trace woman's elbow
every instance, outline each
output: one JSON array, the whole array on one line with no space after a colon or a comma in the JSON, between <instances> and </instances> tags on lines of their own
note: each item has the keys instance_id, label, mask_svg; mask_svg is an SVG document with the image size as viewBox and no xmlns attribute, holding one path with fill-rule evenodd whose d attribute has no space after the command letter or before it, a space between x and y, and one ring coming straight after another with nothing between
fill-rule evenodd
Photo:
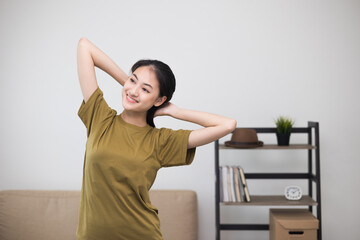
<instances>
[{"instance_id":1,"label":"woman's elbow","mask_svg":"<svg viewBox=\"0 0 360 240\"><path fill-rule=\"evenodd\" d=\"M237 125L237 121L234 119L229 119L226 124L227 133L230 133L234 131Z\"/></svg>"},{"instance_id":2,"label":"woman's elbow","mask_svg":"<svg viewBox=\"0 0 360 240\"><path fill-rule=\"evenodd\" d=\"M78 44L78 48L83 47L87 47L89 43L89 40L87 38L83 37L79 39Z\"/></svg>"}]
</instances>

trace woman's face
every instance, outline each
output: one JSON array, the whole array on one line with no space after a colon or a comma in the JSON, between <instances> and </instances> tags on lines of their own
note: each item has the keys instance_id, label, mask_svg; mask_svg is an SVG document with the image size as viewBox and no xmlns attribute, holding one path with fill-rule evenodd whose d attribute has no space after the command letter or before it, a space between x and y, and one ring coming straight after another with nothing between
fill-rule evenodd
<instances>
[{"instance_id":1,"label":"woman's face","mask_svg":"<svg viewBox=\"0 0 360 240\"><path fill-rule=\"evenodd\" d=\"M159 98L159 84L154 71L150 67L146 66L141 67L137 68L125 83L123 88L122 95L122 104L124 108L129 111L142 112L146 112L153 106L159 106L166 100L165 96Z\"/></svg>"}]
</instances>

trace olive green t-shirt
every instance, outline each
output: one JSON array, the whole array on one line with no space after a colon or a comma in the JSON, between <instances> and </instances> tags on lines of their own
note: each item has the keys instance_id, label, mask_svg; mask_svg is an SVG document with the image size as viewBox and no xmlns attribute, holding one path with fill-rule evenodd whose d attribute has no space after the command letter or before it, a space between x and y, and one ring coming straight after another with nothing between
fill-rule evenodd
<instances>
[{"instance_id":1,"label":"olive green t-shirt","mask_svg":"<svg viewBox=\"0 0 360 240\"><path fill-rule=\"evenodd\" d=\"M140 127L125 122L117 112L109 107L104 98L102 90L98 87L86 103L82 102L78 114L87 129L87 139L83 171L83 177L77 236L79 240L162 240L157 208L151 204L148 192L154 181L158 170L162 167L185 165L192 164L196 148L187 150L188 138L191 130L173 130L164 128L158 129L150 126Z\"/></svg>"}]
</instances>

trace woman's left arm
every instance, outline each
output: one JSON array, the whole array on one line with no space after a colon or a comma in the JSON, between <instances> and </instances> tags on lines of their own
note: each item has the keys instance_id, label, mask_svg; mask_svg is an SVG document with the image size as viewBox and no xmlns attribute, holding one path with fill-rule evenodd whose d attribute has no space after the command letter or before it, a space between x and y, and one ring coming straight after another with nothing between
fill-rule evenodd
<instances>
[{"instance_id":1,"label":"woman's left arm","mask_svg":"<svg viewBox=\"0 0 360 240\"><path fill-rule=\"evenodd\" d=\"M177 119L186 121L198 124L204 127L200 129L192 131L189 137L188 144L188 149L196 147L210 143L230 133L235 129L237 124L236 120L222 116L214 114L203 112L191 110L180 108L171 103L167 103L167 105L159 109L155 114L155 116L167 115L173 117Z\"/></svg>"}]
</instances>

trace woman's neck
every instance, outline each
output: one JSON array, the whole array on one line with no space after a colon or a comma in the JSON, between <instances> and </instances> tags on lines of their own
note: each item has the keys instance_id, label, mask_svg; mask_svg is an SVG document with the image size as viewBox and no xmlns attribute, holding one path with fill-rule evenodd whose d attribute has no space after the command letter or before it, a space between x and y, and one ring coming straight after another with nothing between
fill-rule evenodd
<instances>
[{"instance_id":1,"label":"woman's neck","mask_svg":"<svg viewBox=\"0 0 360 240\"><path fill-rule=\"evenodd\" d=\"M121 114L122 119L126 122L130 124L137 125L135 126L143 127L147 125L146 118L146 112L144 113L140 113L124 110Z\"/></svg>"}]
</instances>

